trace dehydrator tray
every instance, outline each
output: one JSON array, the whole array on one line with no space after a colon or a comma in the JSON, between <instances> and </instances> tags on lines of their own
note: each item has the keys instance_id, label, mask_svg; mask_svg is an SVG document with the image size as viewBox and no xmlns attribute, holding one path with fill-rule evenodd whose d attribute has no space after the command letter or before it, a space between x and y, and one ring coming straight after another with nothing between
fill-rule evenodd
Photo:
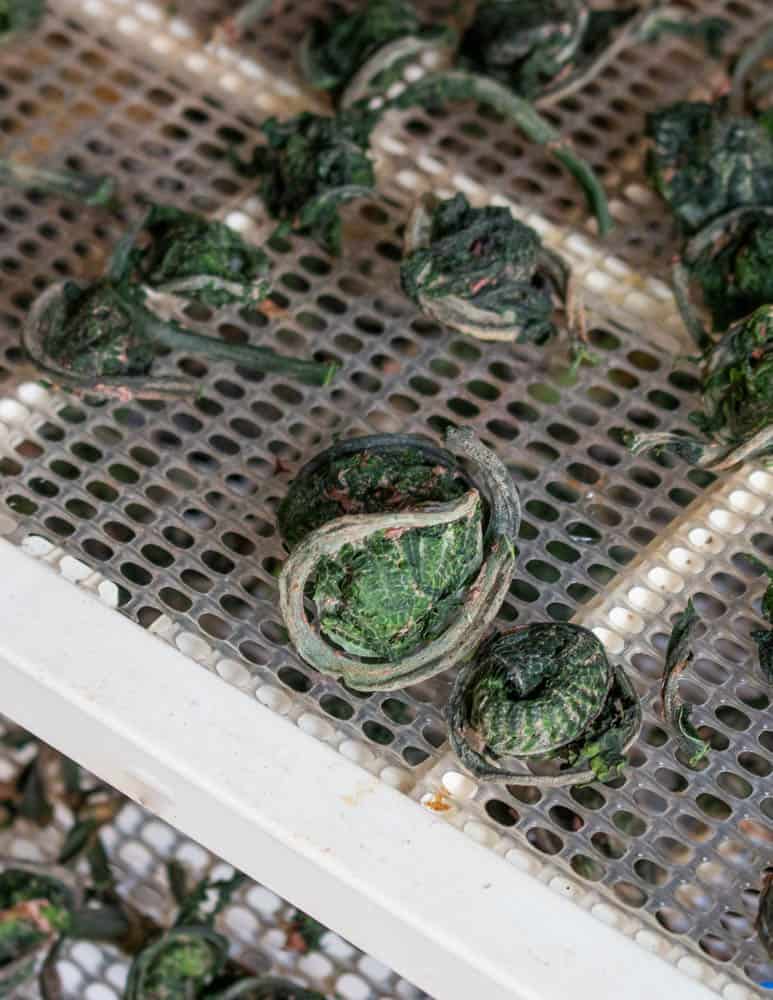
<instances>
[{"instance_id":1,"label":"dehydrator tray","mask_svg":"<svg viewBox=\"0 0 773 1000\"><path fill-rule=\"evenodd\" d=\"M618 226L607 241L597 241L574 185L511 127L466 105L440 115L390 114L374 135L380 185L388 206L347 208L343 257L332 259L298 236L273 254L278 308L269 315L198 317L203 329L344 365L333 385L315 391L274 376L254 377L227 365L168 359L202 384L195 402L83 404L40 388L17 343L29 302L52 280L99 274L118 225L104 212L6 191L0 193L3 256L0 266L2 528L6 539L184 654L188 697L207 681L236 688L258 724L266 707L430 812L438 834L449 826L563 894L604 923L682 970L674 990L704 989L734 1000L758 994L773 976L752 927L762 870L773 859L773 726L751 639L766 582L749 557L770 558L773 476L753 465L719 479L674 460L632 457L620 443L623 429L684 429L697 400L696 371L664 277L674 245L670 222L643 179L641 132L645 113L670 100L714 90L718 68L677 40L628 53L554 116L604 176ZM275 591L284 553L275 531L275 509L299 465L337 438L378 431L419 432L438 439L449 424L468 424L501 456L520 488L525 509L515 578L501 615L502 625L548 619L588 624L627 668L641 697L646 720L625 776L614 784L544 791L474 782L459 772L445 741L443 710L452 678L442 676L403 691L362 696L306 667L286 644ZM282 3L259 35L233 48L203 41L225 11L222 4L161 5L103 0L57 0L39 32L0 55L2 126L9 155L115 175L128 195L143 194L217 216L258 242L272 230L253 187L230 169L226 149L250 150L264 117L321 106L293 74L293 53L316 4ZM507 204L571 262L580 286L597 365L570 373L564 339L543 349L478 343L427 321L400 292L397 267L402 223L413 200L424 190L465 192L474 203ZM708 627L684 691L697 724L710 729L712 753L699 773L685 766L664 728L656 705L670 619L691 596ZM730 52L765 23L765 3L711 2L691 6L731 20ZM13 662L15 608L5 605L3 658ZM131 794L146 794L128 768L105 776ZM154 690L137 689L137 725ZM47 604L39 610L42 625L62 621ZM163 813L169 802L152 794L147 805ZM21 586L11 574L4 592Z\"/></svg>"},{"instance_id":2,"label":"dehydrator tray","mask_svg":"<svg viewBox=\"0 0 773 1000\"><path fill-rule=\"evenodd\" d=\"M320 934L318 945L308 947L292 932L299 915L293 906L261 884L248 881L218 917L217 930L229 939L229 956L251 972L287 978L304 986L347 1000L422 1000L426 995L379 962L330 931ZM175 906L170 891L166 867L171 858L180 862L192 878L228 879L234 870L173 828L134 803L127 803L100 833L118 889L122 896L160 927L170 927L175 917ZM131 959L114 947L97 941L66 942L57 966L62 986L62 1000L118 1000L123 994ZM45 864L58 855L73 820L72 812L59 800L52 823L42 828L30 821L17 819L12 827L0 831L0 856ZM0 752L0 781L12 781L34 752L33 746L17 751L4 746ZM20 993L16 1000L40 1000L36 982ZM88 865L77 865L77 875L88 881ZM0 718L0 737L5 736L11 726Z\"/></svg>"}]
</instances>

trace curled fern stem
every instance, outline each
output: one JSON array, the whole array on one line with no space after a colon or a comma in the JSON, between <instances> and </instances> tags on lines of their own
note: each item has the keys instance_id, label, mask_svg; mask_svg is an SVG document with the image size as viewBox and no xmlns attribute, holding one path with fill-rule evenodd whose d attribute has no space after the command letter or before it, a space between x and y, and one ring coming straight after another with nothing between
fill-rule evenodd
<instances>
[{"instance_id":1,"label":"curled fern stem","mask_svg":"<svg viewBox=\"0 0 773 1000\"><path fill-rule=\"evenodd\" d=\"M359 102L378 95L372 93L370 85L375 78L408 60L414 60L428 53L434 53L436 64L435 69L441 69L451 65L454 50L449 46L440 44L436 41L416 36L403 36L381 47L360 67L348 83L341 96L339 104L343 107L350 107Z\"/></svg>"},{"instance_id":2,"label":"curled fern stem","mask_svg":"<svg viewBox=\"0 0 773 1000\"><path fill-rule=\"evenodd\" d=\"M664 719L674 734L677 744L687 755L691 767L695 767L710 749L709 744L701 739L690 719L691 710L683 701L679 692L679 679L692 662L694 655L691 645L694 632L700 620L690 599L684 612L677 616L669 642L666 655L666 661L661 688L661 704Z\"/></svg>"},{"instance_id":3,"label":"curled fern stem","mask_svg":"<svg viewBox=\"0 0 773 1000\"><path fill-rule=\"evenodd\" d=\"M743 114L747 106L746 86L749 74L759 66L773 50L773 25L765 29L760 36L747 45L737 59L732 75L729 98L729 109L734 114Z\"/></svg>"},{"instance_id":4,"label":"curled fern stem","mask_svg":"<svg viewBox=\"0 0 773 1000\"><path fill-rule=\"evenodd\" d=\"M115 207L116 188L115 179L106 175L91 175L73 171L44 169L6 159L0 159L0 185L9 186L23 190L31 189L57 195L64 198L92 206Z\"/></svg>"},{"instance_id":5,"label":"curled fern stem","mask_svg":"<svg viewBox=\"0 0 773 1000\"><path fill-rule=\"evenodd\" d=\"M195 395L200 385L192 379L171 375L154 376L150 370L142 374L109 374L99 371L99 361L89 364L89 347L72 349L84 353L68 355L68 335L62 348L61 331L67 319L66 283L49 287L34 303L22 330L22 345L42 376L57 386L80 395L91 395L122 399L138 398L155 399L174 398ZM284 374L312 385L326 385L337 371L338 365L286 357L264 347L234 344L193 332L155 315L122 286L107 284L110 300L130 323L134 334L147 343L152 351L152 345L236 364L248 370ZM53 354L50 347L52 333L58 333L57 353ZM116 352L121 348L117 340Z\"/></svg>"},{"instance_id":6,"label":"curled fern stem","mask_svg":"<svg viewBox=\"0 0 773 1000\"><path fill-rule=\"evenodd\" d=\"M250 0L239 9L236 14L226 19L215 32L213 39L216 42L221 40L234 45L251 26L261 18L272 6L275 0Z\"/></svg>"},{"instance_id":7,"label":"curled fern stem","mask_svg":"<svg viewBox=\"0 0 773 1000\"><path fill-rule=\"evenodd\" d=\"M604 188L591 166L571 148L570 144L539 113L533 104L497 82L484 76L457 70L430 74L407 86L404 91L385 106L387 107L408 108L415 105L430 106L468 100L474 100L489 106L513 121L531 141L544 146L558 161L562 163L582 188L590 209L596 218L600 235L606 235L613 225Z\"/></svg>"},{"instance_id":8,"label":"curled fern stem","mask_svg":"<svg viewBox=\"0 0 773 1000\"><path fill-rule=\"evenodd\" d=\"M702 354L708 353L714 345L714 340L707 330L693 301L691 290L691 278L693 269L702 256L709 252L713 258L722 253L738 236L745 226L757 223L767 223L773 226L773 207L761 204L752 204L737 207L714 218L688 240L681 255L675 258L672 268L672 281L675 299L686 328Z\"/></svg>"}]
</instances>

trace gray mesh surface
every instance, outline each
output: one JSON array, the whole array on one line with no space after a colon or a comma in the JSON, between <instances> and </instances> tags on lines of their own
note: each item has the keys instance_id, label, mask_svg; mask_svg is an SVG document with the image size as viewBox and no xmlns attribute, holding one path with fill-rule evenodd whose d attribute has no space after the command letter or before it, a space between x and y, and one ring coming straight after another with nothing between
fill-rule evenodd
<instances>
[{"instance_id":1,"label":"gray mesh surface","mask_svg":"<svg viewBox=\"0 0 773 1000\"><path fill-rule=\"evenodd\" d=\"M165 362L201 380L195 402L86 405L56 397L0 443L1 503L19 522L14 538L41 535L118 585L121 611L148 628L165 616L250 672L245 689L270 681L393 764L421 775L444 751L443 708L452 678L442 677L398 693L358 696L302 664L287 647L276 604L276 578L284 556L273 525L276 506L298 466L337 437L377 431L419 432L438 438L449 423L470 424L503 458L522 491L524 512L518 568L500 624L580 616L666 539L681 517L710 503L714 478L675 461L631 457L619 443L623 428L685 428L697 401L695 373L661 324L626 310L587 277L582 290L598 364L571 375L561 342L543 350L476 343L422 318L398 290L400 229L409 205L437 165L445 185L459 174L560 224L559 244L587 222L573 184L505 125L468 107L441 114L392 117L381 129L380 187L391 201L388 209L354 206L346 210L345 257L332 261L308 241L293 237L274 257L275 306L269 314L192 314L188 320L227 339L272 345L288 353L338 359L344 366L335 384L321 391L175 355ZM486 822L514 834L749 984L773 978L751 927L760 872L773 856L773 800L765 789L773 763L773 728L750 640L765 583L746 556L771 557L770 507L630 644L625 661L644 701L646 722L627 777L610 786L551 792L485 787L472 805ZM256 103L236 98L181 63L168 64L64 2L54 3L41 33L0 56L0 122L9 154L117 175L124 191L227 217L257 240L271 231L250 184L234 176L225 157L229 144L246 153L256 140ZM712 82L717 69L678 41L628 56L555 114L560 125L604 172L621 224L607 246L625 274L626 262L654 275L668 259L670 223L661 205L647 193L642 173L640 133L645 112ZM0 325L3 393L32 377L18 346L18 331L31 300L53 279L96 276L121 225L104 213L18 193L0 192ZM709 629L685 691L715 748L703 772L693 772L679 759L660 721L656 701L670 615L681 609L691 588ZM262 36L257 53L266 66L287 65L313 4L285 4ZM700 13L725 13L736 26L731 45L760 29L766 4L706 2ZM222 4L190 4L202 37L212 28Z\"/></svg>"}]
</instances>

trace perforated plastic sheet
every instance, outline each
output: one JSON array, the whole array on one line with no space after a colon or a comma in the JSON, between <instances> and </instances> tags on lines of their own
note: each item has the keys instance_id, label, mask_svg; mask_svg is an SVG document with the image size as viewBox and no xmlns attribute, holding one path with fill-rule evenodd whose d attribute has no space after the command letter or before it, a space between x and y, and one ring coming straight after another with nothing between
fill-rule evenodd
<instances>
[{"instance_id":1,"label":"perforated plastic sheet","mask_svg":"<svg viewBox=\"0 0 773 1000\"><path fill-rule=\"evenodd\" d=\"M583 221L580 214L516 185L541 157L507 148L502 172L487 171L442 137L455 137L495 148L487 130L498 129L516 143L514 131L464 109L429 120L429 134L391 117L376 135L381 188L391 201L390 209L348 208L344 258L330 261L310 242L293 238L274 256L278 311L248 316L233 311L201 320L202 328L298 354L337 358L344 366L335 384L321 391L179 356L166 361L202 381L196 402L86 406L30 385L16 335L30 301L52 278L97 275L119 227L106 214L5 192L0 197L0 223L7 248L0 264L0 316L3 325L2 496L11 536L211 669L410 794L432 797L452 763L444 754L443 710L451 678L442 677L402 692L362 697L311 671L287 647L276 604L276 578L284 556L273 526L276 505L297 467L336 437L381 430L441 434L449 422L469 424L500 453L521 488L524 504L519 566L500 624L572 617L600 626L610 650L625 662L644 701L646 724L628 775L616 787L539 792L465 785L448 818L504 853L522 843L622 909L630 926L647 924L668 934L667 958L690 951L712 963L694 967L719 990L773 978L751 928L760 872L773 855L767 778L773 765L769 702L748 637L765 583L743 554L771 555L768 479L747 490L754 501L741 520L710 524L718 484L708 475L666 459L632 458L619 443L623 428L682 428L697 401L695 371L676 357L685 349L667 289L656 276L655 235L669 226L659 204L647 201L654 224L620 229L611 250L544 218ZM4 127L11 153L116 174L125 189L219 216L257 241L271 229L253 192L226 164L226 147L250 150L261 116L305 101L302 92L243 55L204 48L189 24L150 5L68 0L55 5L41 34L0 57ZM421 318L398 289L399 228L417 191L430 186L442 192L462 187L476 202L518 195L522 213L576 266L599 364L571 376L561 344L542 350L475 343ZM696 705L695 720L710 727L715 751L699 776L676 758L655 704L669 619L693 592L710 629L684 693ZM639 56L659 63L644 92L630 81L625 127L675 93L664 48ZM267 36L291 44L298 34L298 9L287 3ZM679 547L705 561L699 577L680 575L668 553ZM674 542L686 519L724 544ZM759 11L730 4L739 32L752 30ZM655 610L637 605L636 587L667 597ZM618 73L597 83L610 100L625 87ZM582 104L567 110L574 128L592 120ZM565 182L550 175L551 198ZM699 80L692 70L678 85Z\"/></svg>"},{"instance_id":2,"label":"perforated plastic sheet","mask_svg":"<svg viewBox=\"0 0 773 1000\"><path fill-rule=\"evenodd\" d=\"M290 934L295 908L259 883L247 882L218 917L216 928L228 938L230 956L251 971L285 976L305 986L344 1000L422 1000L426 995L379 962L360 951L331 931L322 935L319 948L303 952ZM125 805L114 821L100 832L120 893L163 927L170 926L176 915L166 876L166 864L173 858L184 865L192 881L201 877L228 878L233 869L132 802ZM116 1000L122 996L130 960L115 948L91 942L75 942L65 946L58 967L63 986L62 1000ZM17 821L11 828L0 831L0 856L47 863L57 856L73 818L64 805L58 803L54 823L42 829L27 821ZM0 747L0 781L12 780L34 751L33 747L14 752ZM14 1000L39 999L33 984ZM9 725L0 716L0 735ZM78 866L83 877L88 878L85 866Z\"/></svg>"}]
</instances>

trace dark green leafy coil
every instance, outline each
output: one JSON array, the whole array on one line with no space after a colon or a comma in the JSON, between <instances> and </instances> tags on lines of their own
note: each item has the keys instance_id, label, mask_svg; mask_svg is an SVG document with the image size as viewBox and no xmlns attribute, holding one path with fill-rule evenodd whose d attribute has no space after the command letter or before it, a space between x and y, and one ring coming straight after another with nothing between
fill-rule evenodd
<instances>
[{"instance_id":1,"label":"dark green leafy coil","mask_svg":"<svg viewBox=\"0 0 773 1000\"><path fill-rule=\"evenodd\" d=\"M773 684L773 569L764 565L759 560L755 560L768 578L768 585L761 601L761 613L769 627L762 629L756 629L751 632L751 638L757 643L760 668L767 682Z\"/></svg>"},{"instance_id":2,"label":"dark green leafy coil","mask_svg":"<svg viewBox=\"0 0 773 1000\"><path fill-rule=\"evenodd\" d=\"M222 971L227 955L227 940L209 928L194 926L175 928L164 934L159 940L142 950L135 958L131 966L124 996L125 1000L189 1000L207 995L206 991Z\"/></svg>"},{"instance_id":3,"label":"dark green leafy coil","mask_svg":"<svg viewBox=\"0 0 773 1000\"><path fill-rule=\"evenodd\" d=\"M174 296L156 292L141 282L134 268L133 232L116 248L109 275L85 287L68 281L48 288L33 304L22 331L23 347L44 378L76 394L121 398L162 398L194 395L200 387L195 380L173 374L155 375L156 359L162 349L184 351L192 355L230 362L251 370L283 373L313 385L327 385L338 366L282 356L267 347L234 344L186 329L168 316ZM207 278L207 287L214 288L212 280Z\"/></svg>"},{"instance_id":4,"label":"dark green leafy coil","mask_svg":"<svg viewBox=\"0 0 773 1000\"><path fill-rule=\"evenodd\" d=\"M355 198L374 198L375 175L368 151L371 132L378 119L378 114L352 109L333 118L305 112L285 122L270 117L261 127L268 145L255 147L251 162L238 164L238 168L244 176L261 176L261 195L270 214L301 233L308 234L331 253L338 254L341 248L341 224L339 209L342 204Z\"/></svg>"},{"instance_id":5,"label":"dark green leafy coil","mask_svg":"<svg viewBox=\"0 0 773 1000\"><path fill-rule=\"evenodd\" d=\"M141 227L149 238L144 246L131 246L131 261L141 281L155 291L199 302L216 308L231 304L250 306L262 300L270 290L268 275L270 268L269 258L262 249L247 242L228 226L220 222L208 220L199 215L182 211L172 206L154 204L150 207Z\"/></svg>"},{"instance_id":6,"label":"dark green leafy coil","mask_svg":"<svg viewBox=\"0 0 773 1000\"><path fill-rule=\"evenodd\" d=\"M36 26L42 18L45 11L45 0L0 0L0 44L10 41L16 34L30 30Z\"/></svg>"},{"instance_id":7,"label":"dark green leafy coil","mask_svg":"<svg viewBox=\"0 0 773 1000\"><path fill-rule=\"evenodd\" d=\"M555 786L615 778L625 766L625 754L638 733L642 717L638 700L623 670L610 665L600 641L589 630L572 624L537 623L494 635L458 674L449 703L449 740L462 765L476 777L515 781L519 784ZM501 758L555 762L568 769L552 775L535 775L499 764Z\"/></svg>"},{"instance_id":8,"label":"dark green leafy coil","mask_svg":"<svg viewBox=\"0 0 773 1000\"><path fill-rule=\"evenodd\" d=\"M492 77L525 97L536 98L564 70L572 67L579 55L589 26L589 13L586 3L571 0L483 0L476 7L473 19L462 37L459 54L472 69ZM630 16L630 10L617 15L622 22Z\"/></svg>"},{"instance_id":9,"label":"dark green leafy coil","mask_svg":"<svg viewBox=\"0 0 773 1000\"><path fill-rule=\"evenodd\" d=\"M756 459L768 462L773 451L773 304L759 308L750 316L735 323L709 351L704 364L702 380L703 412L691 417L705 435L704 440L694 436L671 433L628 434L627 444L634 453L665 450L678 454L690 463L714 469L726 469L743 461Z\"/></svg>"},{"instance_id":10,"label":"dark green leafy coil","mask_svg":"<svg viewBox=\"0 0 773 1000\"><path fill-rule=\"evenodd\" d=\"M757 932L769 958L773 959L773 871L767 871L763 877L762 889L760 894L756 925Z\"/></svg>"},{"instance_id":11,"label":"dark green leafy coil","mask_svg":"<svg viewBox=\"0 0 773 1000\"><path fill-rule=\"evenodd\" d=\"M348 86L371 57L393 43L413 38L420 44L438 44L447 34L441 29L428 28L422 25L412 4L406 0L372 0L350 13L337 4L333 5L329 16L325 21L315 19L302 44L300 58L302 73L314 89L340 91ZM416 55L417 47L409 46L407 53L401 47L399 60L391 60L371 83L383 90L400 77L405 58Z\"/></svg>"},{"instance_id":12,"label":"dark green leafy coil","mask_svg":"<svg viewBox=\"0 0 773 1000\"><path fill-rule=\"evenodd\" d=\"M92 175L76 171L51 169L35 166L9 159L0 159L0 185L49 194L91 206L114 207L116 203L116 180L108 175Z\"/></svg>"},{"instance_id":13,"label":"dark green leafy coil","mask_svg":"<svg viewBox=\"0 0 773 1000\"><path fill-rule=\"evenodd\" d=\"M301 47L300 67L309 84L318 89L337 90L343 107L384 94L393 82L400 80L406 63L428 49L434 50L436 64L449 65L456 56L456 68L487 77L505 87L510 92L543 105L554 104L584 86L628 47L657 40L662 34L673 33L698 39L716 56L727 23L714 17L694 21L684 9L659 3L640 8L596 10L583 0L482 0L474 6L472 16L461 33L448 26L422 24L413 5L405 0L374 0L349 13L336 6L325 22L316 21ZM458 7L453 20L465 20Z\"/></svg>"},{"instance_id":14,"label":"dark green leafy coil","mask_svg":"<svg viewBox=\"0 0 773 1000\"><path fill-rule=\"evenodd\" d=\"M288 980L276 977L250 977L236 983L229 988L210 996L210 1000L325 1000L323 995L313 990L306 989Z\"/></svg>"},{"instance_id":15,"label":"dark green leafy coil","mask_svg":"<svg viewBox=\"0 0 773 1000\"><path fill-rule=\"evenodd\" d=\"M440 322L480 339L542 343L556 332L553 316L555 305L565 305L569 292L570 273L566 265L558 255L543 247L536 231L513 218L509 210L503 207L472 208L463 194L441 202L427 196L419 201L406 228L405 253L401 267L401 280L404 291L428 314Z\"/></svg>"},{"instance_id":16,"label":"dark green leafy coil","mask_svg":"<svg viewBox=\"0 0 773 1000\"><path fill-rule=\"evenodd\" d=\"M627 48L656 40L664 34L678 34L694 38L703 43L711 54L716 55L728 24L719 18L691 19L687 11L671 5L659 3L616 9L594 9L584 0L482 0L476 5L475 13L461 40L460 55L462 62L474 71L492 77L515 92L544 106L556 103L586 84Z\"/></svg>"},{"instance_id":17,"label":"dark green leafy coil","mask_svg":"<svg viewBox=\"0 0 773 1000\"><path fill-rule=\"evenodd\" d=\"M278 511L279 532L292 552L280 577L280 603L290 638L302 658L321 671L342 678L353 687L365 690L398 688L419 681L461 661L473 650L500 608L511 579L520 513L518 494L505 467L465 428L447 433L448 452L411 436L383 435L350 440L325 451L299 473ZM303 604L308 597L315 606L314 622L310 621ZM467 460L472 470L467 475L455 455Z\"/></svg>"},{"instance_id":18,"label":"dark green leafy coil","mask_svg":"<svg viewBox=\"0 0 773 1000\"><path fill-rule=\"evenodd\" d=\"M721 101L714 104L679 102L649 116L647 130L652 140L648 168L652 182L686 232L694 233L717 217L733 209L748 205L773 205L773 135L761 122L749 116L728 114L727 104Z\"/></svg>"},{"instance_id":19,"label":"dark green leafy coil","mask_svg":"<svg viewBox=\"0 0 773 1000\"><path fill-rule=\"evenodd\" d=\"M18 988L38 975L46 958L61 936L69 930L77 896L70 874L54 866L46 867L12 860L0 862L0 991L0 998L13 998Z\"/></svg>"},{"instance_id":20,"label":"dark green leafy coil","mask_svg":"<svg viewBox=\"0 0 773 1000\"><path fill-rule=\"evenodd\" d=\"M692 281L699 286L703 304L711 316L713 331L722 333L733 323L749 315L761 306L773 303L773 204L745 206L721 215L706 225L688 241L674 268L674 282L679 306L688 329L701 347L711 342L711 338L703 326L699 308L693 305L690 285Z\"/></svg>"}]
</instances>

